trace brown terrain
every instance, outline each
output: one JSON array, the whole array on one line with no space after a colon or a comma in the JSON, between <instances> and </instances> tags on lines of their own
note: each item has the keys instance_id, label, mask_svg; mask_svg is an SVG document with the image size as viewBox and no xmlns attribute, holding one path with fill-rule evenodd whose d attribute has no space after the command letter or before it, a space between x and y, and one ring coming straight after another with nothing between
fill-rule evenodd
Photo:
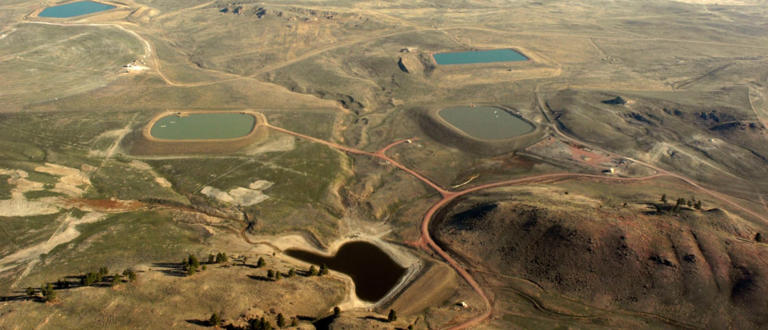
<instances>
[{"instance_id":1,"label":"brown terrain","mask_svg":"<svg viewBox=\"0 0 768 330\"><path fill-rule=\"evenodd\" d=\"M275 326L281 313L293 329L379 329L700 328L747 329L768 327L768 237L768 88L766 0L712 1L453 1L301 0L289 1L125 0L104 12L62 19L37 16L54 2L7 1L0 5L0 128L0 329L249 327L261 318ZM306 249L329 255L343 243L357 240L373 242L408 271L386 297L374 302L358 299L352 276L333 270L322 276L311 275L308 264L283 253L288 249ZM253 111L260 120L250 135L239 139L174 142L152 140L145 132L158 116L169 111ZM478 104L509 110L535 127L530 133L504 140L481 140L437 117L437 110ZM434 53L506 48L522 52L528 61L438 66ZM106 277L86 285L87 274L104 267ZM206 256L226 251L228 261L207 262ZM202 259L205 270L186 265L192 255ZM134 282L116 276L124 270L139 274ZM387 320L389 310L397 311L398 320ZM224 322L208 322L213 314ZM56 297L46 295L49 283Z\"/></svg>"}]
</instances>

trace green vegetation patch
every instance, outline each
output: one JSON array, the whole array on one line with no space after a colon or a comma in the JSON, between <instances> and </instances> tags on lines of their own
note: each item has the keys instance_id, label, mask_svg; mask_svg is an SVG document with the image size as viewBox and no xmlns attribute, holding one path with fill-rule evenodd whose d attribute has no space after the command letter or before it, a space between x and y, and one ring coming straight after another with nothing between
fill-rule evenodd
<instances>
[{"instance_id":1,"label":"green vegetation patch","mask_svg":"<svg viewBox=\"0 0 768 330\"><path fill-rule=\"evenodd\" d=\"M91 181L93 188L89 190L88 197L99 199L115 197L119 199L134 200L149 198L153 198L180 201L184 201L184 198L176 193L171 189L160 186L155 180L154 176L151 172L135 168L128 164L118 161L109 161L96 173L92 176Z\"/></svg>"},{"instance_id":2,"label":"green vegetation patch","mask_svg":"<svg viewBox=\"0 0 768 330\"><path fill-rule=\"evenodd\" d=\"M15 186L7 182L9 181L10 177L11 176L4 175L0 175L0 199L10 199L11 197L11 191L14 187Z\"/></svg>"},{"instance_id":3,"label":"green vegetation patch","mask_svg":"<svg viewBox=\"0 0 768 330\"><path fill-rule=\"evenodd\" d=\"M133 114L119 113L104 117L95 116L89 113L77 112L51 114L46 113L0 114L0 160L38 163L43 162L50 162L77 168L84 163L97 164L95 160L89 158L88 153L97 136L107 131L124 127L132 118ZM50 178L37 180L32 178L30 180L53 184L54 180ZM31 174L42 178L42 174Z\"/></svg>"},{"instance_id":4,"label":"green vegetation patch","mask_svg":"<svg viewBox=\"0 0 768 330\"><path fill-rule=\"evenodd\" d=\"M291 112L264 112L270 124L296 132L318 138L325 139L329 139L333 130L333 125L336 115L333 109L323 110L325 109L317 109L316 112L305 112L301 111Z\"/></svg>"},{"instance_id":5,"label":"green vegetation patch","mask_svg":"<svg viewBox=\"0 0 768 330\"><path fill-rule=\"evenodd\" d=\"M79 225L77 229L81 235L70 242L59 246L41 258L42 262L25 281L25 285L36 285L44 281L54 281L60 277L79 274L85 270L96 269L105 266L112 270L122 269L144 263L165 262L177 262L178 258L191 250L198 249L205 241L205 237L193 228L177 223L169 213L151 212L124 213L110 216L102 221Z\"/></svg>"},{"instance_id":6,"label":"green vegetation patch","mask_svg":"<svg viewBox=\"0 0 768 330\"><path fill-rule=\"evenodd\" d=\"M28 171L28 175L27 180L43 183L49 185L54 185L59 182L59 177L49 174L40 172L32 171Z\"/></svg>"},{"instance_id":7,"label":"green vegetation patch","mask_svg":"<svg viewBox=\"0 0 768 330\"><path fill-rule=\"evenodd\" d=\"M57 220L62 214L55 214L25 217L0 217L0 258L1 258L22 249L48 240L58 227L59 223Z\"/></svg>"},{"instance_id":8,"label":"green vegetation patch","mask_svg":"<svg viewBox=\"0 0 768 330\"><path fill-rule=\"evenodd\" d=\"M46 190L40 190L38 191L29 191L24 193L24 196L29 200L33 200L41 198L50 197L55 197L64 196L60 193L54 192Z\"/></svg>"},{"instance_id":9,"label":"green vegetation patch","mask_svg":"<svg viewBox=\"0 0 768 330\"><path fill-rule=\"evenodd\" d=\"M247 159L237 157L229 158L186 159L154 161L149 161L158 172L172 182L182 194L198 193L203 186L212 186L225 191L239 187L246 187L252 182L258 180L267 180L276 184L266 192L270 196L278 199L306 203L317 203L324 200L329 186L338 174L340 163L339 154L325 146L299 141L295 149L284 153L272 153Z\"/></svg>"}]
</instances>

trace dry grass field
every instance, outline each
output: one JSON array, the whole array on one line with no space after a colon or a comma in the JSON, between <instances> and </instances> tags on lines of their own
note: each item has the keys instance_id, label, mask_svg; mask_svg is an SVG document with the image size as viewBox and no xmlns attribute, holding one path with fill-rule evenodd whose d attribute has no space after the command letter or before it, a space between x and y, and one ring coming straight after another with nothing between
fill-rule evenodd
<instances>
[{"instance_id":1,"label":"dry grass field","mask_svg":"<svg viewBox=\"0 0 768 330\"><path fill-rule=\"evenodd\" d=\"M768 2L763 0L539 1L485 0L298 0L282 1L132 0L113 2L114 10L67 18L38 17L43 8L61 3L14 0L0 3L0 329L205 328L213 312L224 319L220 326L243 327L262 318L275 326L281 313L291 328L480 328L765 328L768 216ZM417 260L410 276L381 302L359 301L351 277L335 271L317 278L308 274L307 265L282 253L287 248L310 248L330 253L342 242L368 237L399 251L394 260ZM159 148L142 139L142 132L159 113L178 111L254 111L264 115L257 138L233 141L207 141L189 149ZM533 134L497 142L476 140L436 118L441 108L485 106L508 109L536 127ZM512 48L527 57L527 61L438 66L434 53ZM84 285L87 273L108 268L101 281ZM207 270L183 266L190 254L198 257ZM135 271L137 280L111 280L126 269ZM228 262L207 263L209 254L227 253ZM397 310L397 321L387 321L389 309ZM49 282L56 297L42 295ZM267 271L287 276L275 281Z\"/></svg>"}]
</instances>

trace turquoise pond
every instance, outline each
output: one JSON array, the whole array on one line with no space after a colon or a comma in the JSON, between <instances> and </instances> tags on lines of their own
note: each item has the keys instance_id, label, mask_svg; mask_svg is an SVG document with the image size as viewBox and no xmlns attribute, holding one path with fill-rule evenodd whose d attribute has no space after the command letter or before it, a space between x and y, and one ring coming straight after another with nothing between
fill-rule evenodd
<instances>
[{"instance_id":1,"label":"turquoise pond","mask_svg":"<svg viewBox=\"0 0 768 330\"><path fill-rule=\"evenodd\" d=\"M256 121L255 117L249 114L239 113L195 113L182 116L174 115L165 116L154 123L150 130L150 135L155 138L170 140L195 140L218 139L229 139L241 137L248 135L253 129Z\"/></svg>"},{"instance_id":2,"label":"turquoise pond","mask_svg":"<svg viewBox=\"0 0 768 330\"><path fill-rule=\"evenodd\" d=\"M522 54L512 49L497 49L493 50L475 51L456 52L438 53L433 56L438 65L472 64L479 63L485 63L519 61L525 61L529 59Z\"/></svg>"},{"instance_id":3,"label":"turquoise pond","mask_svg":"<svg viewBox=\"0 0 768 330\"><path fill-rule=\"evenodd\" d=\"M458 129L471 136L478 139L491 140L500 140L507 139L526 134L534 130L534 126L523 119L501 108L486 106L481 106L473 107L463 106L444 109L437 114L444 120Z\"/></svg>"},{"instance_id":4,"label":"turquoise pond","mask_svg":"<svg viewBox=\"0 0 768 330\"><path fill-rule=\"evenodd\" d=\"M74 17L107 10L115 8L115 6L92 1L80 1L46 8L38 15L39 17L62 18Z\"/></svg>"}]
</instances>

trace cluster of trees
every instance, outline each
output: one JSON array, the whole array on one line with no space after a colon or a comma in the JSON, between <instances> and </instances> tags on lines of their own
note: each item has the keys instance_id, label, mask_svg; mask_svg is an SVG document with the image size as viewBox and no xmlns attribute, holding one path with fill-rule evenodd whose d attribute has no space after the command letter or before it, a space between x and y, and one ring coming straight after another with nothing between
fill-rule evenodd
<instances>
[{"instance_id":1,"label":"cluster of trees","mask_svg":"<svg viewBox=\"0 0 768 330\"><path fill-rule=\"evenodd\" d=\"M252 330L271 330L275 328L269 320L268 320L264 316L248 320L248 324L245 329ZM277 328L283 328L287 326L293 327L297 326L297 322L296 318L291 318L290 324L288 324L288 320L282 313L278 313L275 320ZM208 320L208 325L213 326L222 326L223 322L221 316L217 313L213 313ZM389 322L395 322L398 318L395 310L390 308L386 321ZM333 313L331 317L335 318L340 316L341 310L337 305L333 309ZM241 329L238 327L234 327L231 325L227 325L226 328ZM409 330L413 329L413 325L408 325Z\"/></svg>"},{"instance_id":2,"label":"cluster of trees","mask_svg":"<svg viewBox=\"0 0 768 330\"><path fill-rule=\"evenodd\" d=\"M57 295L51 283L46 283L40 287L40 293L44 302L50 302L56 300ZM27 296L32 297L38 297L37 292L33 287L27 287L26 292Z\"/></svg>"},{"instance_id":3,"label":"cluster of trees","mask_svg":"<svg viewBox=\"0 0 768 330\"><path fill-rule=\"evenodd\" d=\"M207 264L224 264L228 263L230 259L225 252L219 252L214 255L212 253L208 255L206 264L201 264L197 256L189 254L187 258L183 259L181 263L183 271L189 275L193 275L199 271L203 271L207 269ZM244 265L247 260L247 257L243 257L242 261Z\"/></svg>"},{"instance_id":4,"label":"cluster of trees","mask_svg":"<svg viewBox=\"0 0 768 330\"><path fill-rule=\"evenodd\" d=\"M193 275L200 270L205 270L205 265L201 266L199 261L197 257L191 254L186 258L181 261L182 267L182 268L187 274L188 275Z\"/></svg>"},{"instance_id":5,"label":"cluster of trees","mask_svg":"<svg viewBox=\"0 0 768 330\"><path fill-rule=\"evenodd\" d=\"M94 272L89 272L83 276L82 276L80 281L82 286L89 286L107 281L112 287L126 281L133 282L136 280L137 276L133 270L129 269L125 269L122 274L116 273L110 277L106 276L109 272L108 267L100 267L98 271ZM65 288L69 286L69 282L60 280L56 282L58 287Z\"/></svg>"},{"instance_id":6,"label":"cluster of trees","mask_svg":"<svg viewBox=\"0 0 768 330\"><path fill-rule=\"evenodd\" d=\"M660 200L664 205L657 205L656 208L659 213L665 213L665 211L670 211L675 214L679 213L684 206L698 210L702 209L702 200L696 200L695 197L691 197L691 199L679 198L675 201L675 205L670 208L669 205L669 201L666 194L662 194Z\"/></svg>"},{"instance_id":7,"label":"cluster of trees","mask_svg":"<svg viewBox=\"0 0 768 330\"><path fill-rule=\"evenodd\" d=\"M211 254L209 254L208 259L208 264L213 264L226 263L230 260L229 259L225 252L220 252L215 255ZM245 261L248 258L244 258Z\"/></svg>"},{"instance_id":8,"label":"cluster of trees","mask_svg":"<svg viewBox=\"0 0 768 330\"><path fill-rule=\"evenodd\" d=\"M327 265L323 264L322 263L319 270L314 266L310 266L308 273L311 276L323 276L328 274L328 269Z\"/></svg>"},{"instance_id":9,"label":"cluster of trees","mask_svg":"<svg viewBox=\"0 0 768 330\"><path fill-rule=\"evenodd\" d=\"M297 271L292 267L287 273L283 273L272 269L267 270L267 279L274 281L278 281L284 277L291 278L297 275ZM329 273L328 267L324 263L319 269L314 266L310 266L310 268L305 272L303 276L323 276ZM266 264L261 257L257 266L259 268L266 266Z\"/></svg>"},{"instance_id":10,"label":"cluster of trees","mask_svg":"<svg viewBox=\"0 0 768 330\"><path fill-rule=\"evenodd\" d=\"M80 286L90 286L106 282L111 286L115 286L126 281L133 282L137 279L137 274L132 269L126 269L121 273L123 274L117 273L111 276L107 276L108 272L109 272L107 267L100 267L98 271L94 272L89 272L80 277ZM31 287L28 287L25 292L28 297L42 297L42 300L47 302L56 300L57 296L55 289L67 289L78 284L63 279L59 279L53 283L46 283L40 286L39 291Z\"/></svg>"},{"instance_id":11,"label":"cluster of trees","mask_svg":"<svg viewBox=\"0 0 768 330\"><path fill-rule=\"evenodd\" d=\"M84 286L90 286L102 282L104 278L108 273L108 267L100 267L97 272L89 272L81 278L81 284Z\"/></svg>"},{"instance_id":12,"label":"cluster of trees","mask_svg":"<svg viewBox=\"0 0 768 330\"><path fill-rule=\"evenodd\" d=\"M274 328L271 323L262 316L261 318L249 320L247 329L250 330L270 330L274 329ZM282 313L278 315L282 316ZM278 326L281 327L283 326Z\"/></svg>"},{"instance_id":13,"label":"cluster of trees","mask_svg":"<svg viewBox=\"0 0 768 330\"><path fill-rule=\"evenodd\" d=\"M248 324L244 329L251 330L271 330L275 329L272 323L263 316L261 317L248 320ZM282 313L278 313L278 314L275 320L277 328L283 328L287 326L295 327L297 324L296 318L292 318L289 325L288 320ZM207 321L208 325L213 326L223 326L223 321L218 313L213 313ZM234 327L229 324L226 328L240 329L238 327Z\"/></svg>"}]
</instances>

